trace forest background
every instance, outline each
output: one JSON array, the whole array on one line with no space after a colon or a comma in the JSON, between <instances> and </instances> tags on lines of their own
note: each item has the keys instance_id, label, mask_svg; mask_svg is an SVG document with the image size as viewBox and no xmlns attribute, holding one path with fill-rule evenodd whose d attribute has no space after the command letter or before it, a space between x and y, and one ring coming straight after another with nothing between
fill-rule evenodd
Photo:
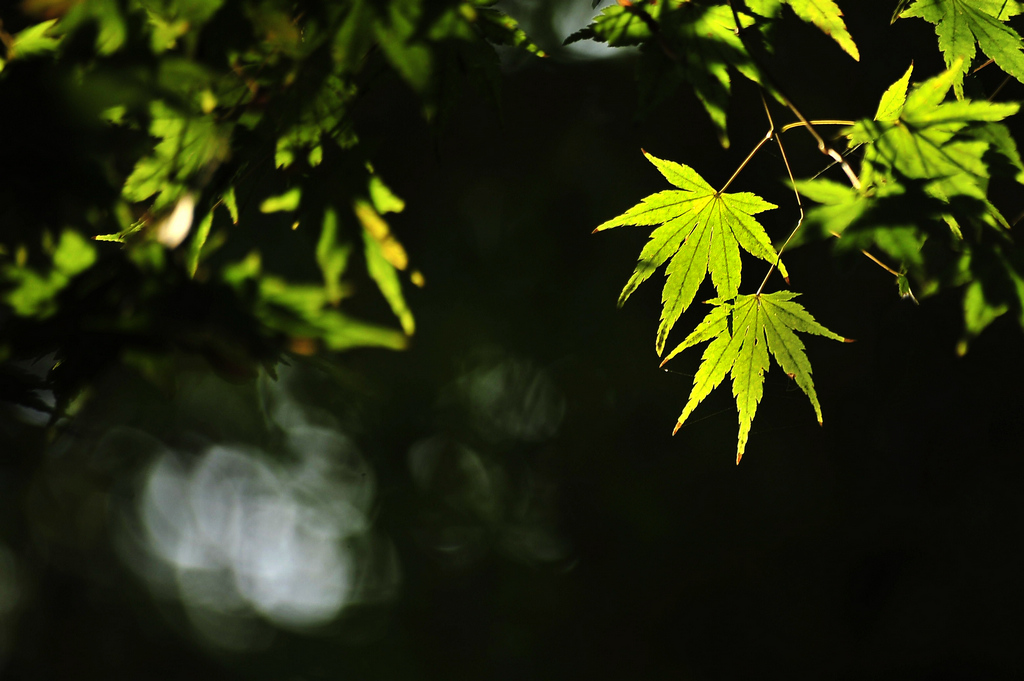
<instances>
[{"instance_id":1,"label":"forest background","mask_svg":"<svg viewBox=\"0 0 1024 681\"><path fill-rule=\"evenodd\" d=\"M965 329L961 289L902 299L891 275L857 253L836 257L827 239L787 252L790 285L817 320L856 343L806 340L825 419L819 427L803 393L777 368L769 372L743 464L735 466L736 411L728 388L718 388L675 436L670 436L700 360L683 355L661 370L652 342L661 303L655 284L641 288L621 310L614 304L647 236L642 227L591 235L593 228L667 185L640 150L693 167L721 187L769 128L758 89L737 75L728 108L731 146L724 150L704 109L686 86L638 117L635 50L561 42L597 14L586 0L540 3L499 4L549 56L501 47L500 101L469 86L451 108L424 115L425 94L387 72L352 107L352 123L376 173L405 205L385 218L426 285L401 284L416 330L403 351L364 347L332 353L292 342L242 366L214 340L234 323L231 314L203 316L167 346L79 345L96 374L71 381L89 388L71 418L52 423L53 391L17 392L25 375L48 379L54 356L7 363L0 469L0 665L5 678L318 678L403 679L864 677L881 678L1018 678L1021 507L1020 328L1010 314L997 319L958 356ZM944 71L933 26L917 18L892 21L892 1L842 3L860 61L787 11L773 40L772 68L807 116L817 119L871 119L882 93L913 64L915 83ZM51 89L43 57L9 61L0 77L3 105L6 262L15 262L11 217L51 210L59 197L95 191L87 169L98 138ZM784 239L798 215L777 147L765 147L736 181L781 207L763 221L775 242ZM267 231L264 260L278 256L289 276L319 275L316 263L288 265L318 241L240 199L240 228ZM363 272L343 309L388 328L397 305ZM810 177L828 164L808 135L786 132L787 156L798 177ZM1019 190L998 187L993 199L1012 222L1024 207ZM991 93L1004 77L991 67L968 83ZM10 36L29 21L16 10L2 16ZM5 338L33 336L7 314ZM998 97L1017 101L1024 86L1011 79ZM688 332L704 315L694 308L681 321ZM199 303L180 297L179 320ZM773 103L777 126L793 118Z\"/></svg>"}]
</instances>

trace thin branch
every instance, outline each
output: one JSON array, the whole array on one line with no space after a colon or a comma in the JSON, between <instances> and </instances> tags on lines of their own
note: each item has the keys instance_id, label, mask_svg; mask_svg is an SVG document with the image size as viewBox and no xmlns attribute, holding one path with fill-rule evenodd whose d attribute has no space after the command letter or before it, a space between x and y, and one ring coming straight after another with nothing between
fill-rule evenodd
<instances>
[{"instance_id":1,"label":"thin branch","mask_svg":"<svg viewBox=\"0 0 1024 681\"><path fill-rule=\"evenodd\" d=\"M867 250L861 249L861 251L865 256L878 265L883 269L894 276L898 277L902 275L901 274L885 264L880 260L869 252Z\"/></svg>"},{"instance_id":2,"label":"thin branch","mask_svg":"<svg viewBox=\"0 0 1024 681\"><path fill-rule=\"evenodd\" d=\"M1013 77L1007 75L1000 84L986 99L991 102L996 96L1011 79Z\"/></svg>"},{"instance_id":3,"label":"thin branch","mask_svg":"<svg viewBox=\"0 0 1024 681\"><path fill-rule=\"evenodd\" d=\"M739 174L747 165L753 157L765 143L769 142L774 137L774 125L769 115L770 129L766 134L757 144L722 187L717 191L717 195L721 195L730 185Z\"/></svg>"},{"instance_id":4,"label":"thin branch","mask_svg":"<svg viewBox=\"0 0 1024 681\"><path fill-rule=\"evenodd\" d=\"M744 35L744 30L732 0L728 0L728 5L733 13L737 36L746 49L748 55L757 67L761 75L771 86L775 94L790 111L794 114L816 141L819 151L839 163L851 184L856 189L861 189L861 182L852 168L840 154L828 145L813 125L799 110L786 95L778 82L767 70L747 44Z\"/></svg>"},{"instance_id":5,"label":"thin branch","mask_svg":"<svg viewBox=\"0 0 1024 681\"><path fill-rule=\"evenodd\" d=\"M851 126L856 124L856 121L836 119L809 120L810 125L820 126L821 125L834 125ZM780 134L795 128L804 127L808 123L800 122L794 122L784 126L779 130Z\"/></svg>"},{"instance_id":6,"label":"thin branch","mask_svg":"<svg viewBox=\"0 0 1024 681\"><path fill-rule=\"evenodd\" d=\"M775 139L779 147L796 199L800 215L796 225L779 250L775 261L771 266L765 276L760 285L756 295L760 295L771 274L776 268L781 261L782 254L789 242L800 228L804 218L804 212L800 195L795 183L794 177L780 137L776 136ZM761 95L763 104L771 125L774 129L774 124L771 117L770 111L762 91ZM788 277L784 277L788 285Z\"/></svg>"}]
</instances>

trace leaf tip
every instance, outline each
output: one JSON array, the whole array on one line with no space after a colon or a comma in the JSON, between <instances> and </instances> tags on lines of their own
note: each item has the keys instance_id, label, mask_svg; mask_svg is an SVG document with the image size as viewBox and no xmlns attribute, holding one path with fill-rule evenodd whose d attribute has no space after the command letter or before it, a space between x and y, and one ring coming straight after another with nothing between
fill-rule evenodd
<instances>
[{"instance_id":1,"label":"leaf tip","mask_svg":"<svg viewBox=\"0 0 1024 681\"><path fill-rule=\"evenodd\" d=\"M843 342L846 343L853 343L857 342L856 339L850 338L843 338Z\"/></svg>"},{"instance_id":2,"label":"leaf tip","mask_svg":"<svg viewBox=\"0 0 1024 681\"><path fill-rule=\"evenodd\" d=\"M737 467L739 465L743 455L743 451L738 451L737 454L736 463Z\"/></svg>"},{"instance_id":3,"label":"leaf tip","mask_svg":"<svg viewBox=\"0 0 1024 681\"><path fill-rule=\"evenodd\" d=\"M672 433L673 436L677 433L682 424L681 422L677 422L674 427Z\"/></svg>"}]
</instances>

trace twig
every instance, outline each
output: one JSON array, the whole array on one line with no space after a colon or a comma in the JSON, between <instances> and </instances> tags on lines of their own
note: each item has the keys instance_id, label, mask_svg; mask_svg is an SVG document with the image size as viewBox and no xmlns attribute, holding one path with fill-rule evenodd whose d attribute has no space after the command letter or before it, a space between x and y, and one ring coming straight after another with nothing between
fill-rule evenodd
<instances>
[{"instance_id":1,"label":"twig","mask_svg":"<svg viewBox=\"0 0 1024 681\"><path fill-rule=\"evenodd\" d=\"M728 4L733 14L736 28L736 35L746 49L748 55L758 69L763 78L770 84L775 94L788 109L795 115L816 141L820 152L836 161L842 168L852 186L858 190L862 187L860 181L853 169L840 154L828 145L813 125L799 110L786 95L778 82L767 70L747 44L744 35L744 30L732 0L728 0Z\"/></svg>"}]
</instances>

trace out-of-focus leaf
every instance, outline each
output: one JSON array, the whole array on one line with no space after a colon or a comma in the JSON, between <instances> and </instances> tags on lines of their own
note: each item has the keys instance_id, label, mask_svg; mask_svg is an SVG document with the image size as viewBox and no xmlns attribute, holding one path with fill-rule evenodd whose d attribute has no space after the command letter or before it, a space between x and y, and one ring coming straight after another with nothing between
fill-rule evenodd
<instances>
[{"instance_id":1,"label":"out-of-focus leaf","mask_svg":"<svg viewBox=\"0 0 1024 681\"><path fill-rule=\"evenodd\" d=\"M53 36L53 27L58 22L55 18L29 27L14 35L7 52L7 60L30 57L36 55L51 53L56 50L60 43L60 38Z\"/></svg>"},{"instance_id":2,"label":"out-of-focus leaf","mask_svg":"<svg viewBox=\"0 0 1024 681\"><path fill-rule=\"evenodd\" d=\"M355 202L353 209L354 213L366 232L379 244L382 257L396 269L403 270L408 266L408 256L403 246L392 233L388 224L368 202L361 200Z\"/></svg>"},{"instance_id":3,"label":"out-of-focus leaf","mask_svg":"<svg viewBox=\"0 0 1024 681\"><path fill-rule=\"evenodd\" d=\"M515 19L498 10L486 8L476 10L480 28L485 36L492 44L513 46L523 49L539 57L547 57L546 53L532 41L520 27Z\"/></svg>"},{"instance_id":4,"label":"out-of-focus leaf","mask_svg":"<svg viewBox=\"0 0 1024 681\"><path fill-rule=\"evenodd\" d=\"M189 246L186 258L186 268L190 277L194 277L205 245L209 236L212 225L214 214L213 210L210 210L197 227Z\"/></svg>"},{"instance_id":5,"label":"out-of-focus leaf","mask_svg":"<svg viewBox=\"0 0 1024 681\"><path fill-rule=\"evenodd\" d=\"M318 166L323 156L322 143L330 139L343 149L353 146L357 140L347 116L349 102L356 92L355 88L333 75L326 78L314 95L307 99L299 98L300 112L294 121L278 136L275 157L275 165L280 168L286 168L292 165L302 150L309 150L307 160L311 166Z\"/></svg>"},{"instance_id":6,"label":"out-of-focus leaf","mask_svg":"<svg viewBox=\"0 0 1024 681\"><path fill-rule=\"evenodd\" d=\"M381 243L366 231L364 231L365 254L368 272L375 281L378 287L402 326L404 332L408 335L412 335L415 330L415 322L411 311L405 301L399 277L395 268L384 256Z\"/></svg>"},{"instance_id":7,"label":"out-of-focus leaf","mask_svg":"<svg viewBox=\"0 0 1024 681\"><path fill-rule=\"evenodd\" d=\"M233 224L237 224L239 219L239 215L234 186L229 186L222 196L223 202L229 213Z\"/></svg>"},{"instance_id":8,"label":"out-of-focus leaf","mask_svg":"<svg viewBox=\"0 0 1024 681\"><path fill-rule=\"evenodd\" d=\"M264 213L269 213L285 211L293 211L297 209L301 200L302 192L301 187L293 187L293 188L279 195L269 197L263 200L260 205L259 210Z\"/></svg>"},{"instance_id":9,"label":"out-of-focus leaf","mask_svg":"<svg viewBox=\"0 0 1024 681\"><path fill-rule=\"evenodd\" d=\"M48 271L40 272L16 262L3 267L0 274L10 287L3 295L3 300L18 316L46 318L57 312L57 296L65 289L72 278L93 266L97 257L95 246L76 231L68 229L63 231L52 252L52 266Z\"/></svg>"},{"instance_id":10,"label":"out-of-focus leaf","mask_svg":"<svg viewBox=\"0 0 1024 681\"><path fill-rule=\"evenodd\" d=\"M368 189L371 201L374 207L378 213L383 214L390 212L398 213L404 210L405 203L400 197L396 196L384 182L375 174L370 177Z\"/></svg>"},{"instance_id":11,"label":"out-of-focus leaf","mask_svg":"<svg viewBox=\"0 0 1024 681\"><path fill-rule=\"evenodd\" d=\"M323 215L321 233L316 250L316 258L324 279L327 301L333 305L337 305L342 298L344 293L341 278L347 266L348 259L352 249L351 244L338 241L338 221L336 212L332 208L328 208Z\"/></svg>"},{"instance_id":12,"label":"out-of-focus leaf","mask_svg":"<svg viewBox=\"0 0 1024 681\"><path fill-rule=\"evenodd\" d=\"M187 190L188 183L196 179L213 164L218 163L227 156L227 137L229 130L218 124L212 116L204 115L190 116L173 109L160 100L155 100L150 107L152 119L149 134L160 139L151 154L139 160L130 176L126 179L122 192L125 199L134 202L144 201L157 194L152 209L159 211L178 201Z\"/></svg>"},{"instance_id":13,"label":"out-of-focus leaf","mask_svg":"<svg viewBox=\"0 0 1024 681\"><path fill-rule=\"evenodd\" d=\"M110 55L122 48L128 38L128 23L117 0L89 0L70 2L70 8L57 25L57 29L64 35L75 32L86 26L94 24L96 29L95 46L100 55Z\"/></svg>"}]
</instances>

